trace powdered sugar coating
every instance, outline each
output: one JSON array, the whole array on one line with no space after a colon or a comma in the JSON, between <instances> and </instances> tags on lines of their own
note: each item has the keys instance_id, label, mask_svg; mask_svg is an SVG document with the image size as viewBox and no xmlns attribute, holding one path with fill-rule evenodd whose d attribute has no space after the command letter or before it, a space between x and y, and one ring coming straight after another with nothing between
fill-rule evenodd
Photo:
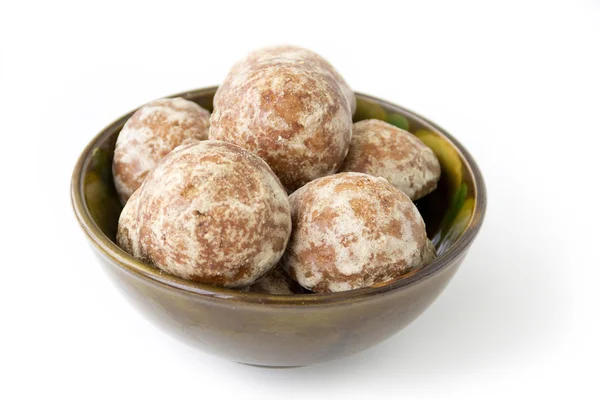
<instances>
[{"instance_id":1,"label":"powdered sugar coating","mask_svg":"<svg viewBox=\"0 0 600 400\"><path fill-rule=\"evenodd\" d=\"M210 138L235 143L253 152L265 160L280 179L289 193L316 178L335 173L341 165L347 153L352 133L352 121L348 103L331 74L316 73L318 66L287 59L275 58L253 64L232 78L228 84L223 86L214 100L214 110L211 116Z\"/></svg>"},{"instance_id":2,"label":"powdered sugar coating","mask_svg":"<svg viewBox=\"0 0 600 400\"><path fill-rule=\"evenodd\" d=\"M434 244L428 239L427 238L426 247L424 253L423 259L421 263L422 266L428 264L434 260L437 256L437 253Z\"/></svg>"},{"instance_id":3,"label":"powdered sugar coating","mask_svg":"<svg viewBox=\"0 0 600 400\"><path fill-rule=\"evenodd\" d=\"M441 168L438 160L433 151L415 136L384 121L372 119L357 122L353 126L353 135L349 151L340 171L365 173L375 176L383 177L414 200L421 198L435 189L441 173Z\"/></svg>"},{"instance_id":4,"label":"powdered sugar coating","mask_svg":"<svg viewBox=\"0 0 600 400\"><path fill-rule=\"evenodd\" d=\"M126 123L120 133L117 140L114 154L113 169L114 183L122 203L125 204L134 191L140 186L147 174L162 158L179 145L207 139L209 126L209 112L193 102L180 98L166 98L153 101L138 109Z\"/></svg>"},{"instance_id":5,"label":"powdered sugar coating","mask_svg":"<svg viewBox=\"0 0 600 400\"><path fill-rule=\"evenodd\" d=\"M286 193L266 163L258 157L233 144L210 140L178 147L159 162L125 206L119 221L117 240L120 246L135 257L151 263L161 269L181 277L218 286L243 287L251 284L276 264L285 249L291 231L290 208Z\"/></svg>"},{"instance_id":6,"label":"powdered sugar coating","mask_svg":"<svg viewBox=\"0 0 600 400\"><path fill-rule=\"evenodd\" d=\"M310 50L297 46L285 45L267 47L255 50L251 52L233 66L225 80L226 82L234 76L240 73L247 67L274 58L281 58L299 61L312 63L331 74L338 84L348 100L352 114L354 114L356 107L356 98L354 92L340 73L324 58L318 54Z\"/></svg>"},{"instance_id":7,"label":"powdered sugar coating","mask_svg":"<svg viewBox=\"0 0 600 400\"><path fill-rule=\"evenodd\" d=\"M117 243L124 251L145 262L150 263L152 262L143 252L140 246L141 244L139 240L139 220L138 216L139 200L139 196L140 190L136 190L131 196L122 211L119 218L117 236Z\"/></svg>"},{"instance_id":8,"label":"powdered sugar coating","mask_svg":"<svg viewBox=\"0 0 600 400\"><path fill-rule=\"evenodd\" d=\"M426 250L427 238L423 219L410 199L384 179L360 173L341 173L313 181L293 193L289 198L292 211L293 232L281 264L288 273L304 287L316 292L336 292L381 284L397 278L421 264Z\"/></svg>"}]
</instances>

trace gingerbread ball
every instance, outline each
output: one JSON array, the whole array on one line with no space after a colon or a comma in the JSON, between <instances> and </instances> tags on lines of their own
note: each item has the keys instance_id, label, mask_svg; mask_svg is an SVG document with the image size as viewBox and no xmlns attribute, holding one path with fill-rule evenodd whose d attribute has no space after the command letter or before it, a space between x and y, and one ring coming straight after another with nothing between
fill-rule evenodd
<instances>
[{"instance_id":1,"label":"gingerbread ball","mask_svg":"<svg viewBox=\"0 0 600 400\"><path fill-rule=\"evenodd\" d=\"M434 244L428 239L427 238L426 248L424 252L423 259L421 263L421 266L431 263L437 256L437 253Z\"/></svg>"},{"instance_id":2,"label":"gingerbread ball","mask_svg":"<svg viewBox=\"0 0 600 400\"><path fill-rule=\"evenodd\" d=\"M290 192L317 178L335 173L340 167L347 153L352 133L352 122L350 108L344 95L331 75L318 72L318 67L308 63L298 63L290 59L276 58L254 64L235 76L214 100L214 110L211 116L210 138L234 143L256 154L265 160L280 179L285 188Z\"/></svg>"},{"instance_id":3,"label":"gingerbread ball","mask_svg":"<svg viewBox=\"0 0 600 400\"><path fill-rule=\"evenodd\" d=\"M313 181L293 193L290 198L292 212L293 232L281 264L288 273L302 286L315 292L336 292L378 285L396 279L422 263L427 246L427 238L423 219L410 199L384 179L360 173L341 173Z\"/></svg>"},{"instance_id":4,"label":"gingerbread ball","mask_svg":"<svg viewBox=\"0 0 600 400\"><path fill-rule=\"evenodd\" d=\"M402 191L414 201L433 191L437 186L441 172L440 164L433 151L416 137L410 133L381 120L370 119L358 122L353 125L353 136L348 154L340 171L365 173L385 178L396 187Z\"/></svg>"},{"instance_id":5,"label":"gingerbread ball","mask_svg":"<svg viewBox=\"0 0 600 400\"><path fill-rule=\"evenodd\" d=\"M126 123L118 136L114 153L113 168L114 183L121 202L125 204L134 191L139 187L150 170L165 156L177 146L195 141L208 139L209 120L210 116L209 112L193 102L180 98L166 98L153 101L138 109Z\"/></svg>"},{"instance_id":6,"label":"gingerbread ball","mask_svg":"<svg viewBox=\"0 0 600 400\"><path fill-rule=\"evenodd\" d=\"M255 282L255 283L246 289L249 292L277 295L284 295L301 294L303 291L301 287L280 267L276 266Z\"/></svg>"},{"instance_id":7,"label":"gingerbread ball","mask_svg":"<svg viewBox=\"0 0 600 400\"><path fill-rule=\"evenodd\" d=\"M339 72L324 58L318 54L310 50L298 46L286 45L281 45L262 48L251 52L233 66L225 80L226 82L233 76L237 75L245 68L254 64L274 58L283 58L303 62L313 63L327 72L331 74L336 81L340 86L348 101L351 109L351 113L354 114L356 107L356 98L354 92Z\"/></svg>"},{"instance_id":8,"label":"gingerbread ball","mask_svg":"<svg viewBox=\"0 0 600 400\"><path fill-rule=\"evenodd\" d=\"M119 221L117 240L120 246L135 257L152 264L160 269L180 277L218 286L231 287L244 287L253 283L277 263L285 249L291 230L290 208L287 196L279 181L265 162L253 154L233 144L210 140L178 147L159 162L125 206Z\"/></svg>"}]
</instances>

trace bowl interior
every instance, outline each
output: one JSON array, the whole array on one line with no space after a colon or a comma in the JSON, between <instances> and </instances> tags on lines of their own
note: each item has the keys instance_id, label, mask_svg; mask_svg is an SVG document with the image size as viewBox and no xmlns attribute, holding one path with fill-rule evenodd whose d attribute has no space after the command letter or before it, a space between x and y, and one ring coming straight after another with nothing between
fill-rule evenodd
<instances>
[{"instance_id":1,"label":"bowl interior","mask_svg":"<svg viewBox=\"0 0 600 400\"><path fill-rule=\"evenodd\" d=\"M439 255L443 255L456 244L474 216L476 206L477 192L476 179L473 170L467 161L466 151L452 138L439 127L406 109L362 94L357 94L357 108L354 118L354 122L366 119L381 119L413 133L435 152L442 167L442 175L437 189L432 193L417 201L416 204L426 223L428 235L435 245ZM106 127L94 140L82 155L84 161L80 177L83 181L80 185L84 202L91 218L106 237L114 243L116 235L118 220L122 207L118 199L113 182L111 165L115 143L120 130L131 115L133 111ZM212 112L212 101L216 87L182 93L175 95L195 102Z\"/></svg>"}]
</instances>

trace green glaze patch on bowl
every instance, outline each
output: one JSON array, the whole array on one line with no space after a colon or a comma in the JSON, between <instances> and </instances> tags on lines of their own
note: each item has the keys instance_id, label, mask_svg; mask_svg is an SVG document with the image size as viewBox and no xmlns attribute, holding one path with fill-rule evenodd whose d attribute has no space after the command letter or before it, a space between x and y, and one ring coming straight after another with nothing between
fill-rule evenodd
<instances>
[{"instance_id":1,"label":"green glaze patch on bowl","mask_svg":"<svg viewBox=\"0 0 600 400\"><path fill-rule=\"evenodd\" d=\"M122 208L121 204L117 196L113 181L112 168L112 160L107 151L101 148L94 148L84 183L84 189L87 206L96 222L104 233L112 240L116 239L117 228L117 224Z\"/></svg>"},{"instance_id":2,"label":"green glaze patch on bowl","mask_svg":"<svg viewBox=\"0 0 600 400\"><path fill-rule=\"evenodd\" d=\"M386 120L391 124L401 129L408 131L410 130L410 125L408 119L402 115L395 113L388 114L388 115Z\"/></svg>"},{"instance_id":3,"label":"green glaze patch on bowl","mask_svg":"<svg viewBox=\"0 0 600 400\"><path fill-rule=\"evenodd\" d=\"M353 119L354 123L362 120L371 119L387 120L388 115L384 107L376 103L371 102L367 99L364 99L360 97L357 97L357 107Z\"/></svg>"}]
</instances>

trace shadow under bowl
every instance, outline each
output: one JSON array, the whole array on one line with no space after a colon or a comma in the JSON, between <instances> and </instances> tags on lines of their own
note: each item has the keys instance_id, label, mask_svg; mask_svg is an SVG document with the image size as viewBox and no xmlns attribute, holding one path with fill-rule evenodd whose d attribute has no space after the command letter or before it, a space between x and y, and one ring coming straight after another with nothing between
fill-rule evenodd
<instances>
[{"instance_id":1,"label":"shadow under bowl","mask_svg":"<svg viewBox=\"0 0 600 400\"><path fill-rule=\"evenodd\" d=\"M443 290L463 260L482 223L486 202L485 188L481 174L473 159L460 143L438 126L408 110L385 101L357 93L357 110L353 120L376 118L387 121L416 135L435 152L442 166L442 174L438 188L433 193L418 201L417 205L425 220L429 237L433 240L439 255L433 262L395 281L382 286L328 294L309 294L285 296L248 293L196 283L162 272L131 257L115 244L118 218L122 208L113 185L111 164L116 139L122 127L134 111L123 116L101 131L85 148L74 169L71 189L72 203L76 217L108 275L144 316L169 334L199 349L246 364L276 367L303 366L332 360L362 351L390 337L409 324L427 308ZM173 95L193 101L210 111L216 86Z\"/></svg>"}]
</instances>

